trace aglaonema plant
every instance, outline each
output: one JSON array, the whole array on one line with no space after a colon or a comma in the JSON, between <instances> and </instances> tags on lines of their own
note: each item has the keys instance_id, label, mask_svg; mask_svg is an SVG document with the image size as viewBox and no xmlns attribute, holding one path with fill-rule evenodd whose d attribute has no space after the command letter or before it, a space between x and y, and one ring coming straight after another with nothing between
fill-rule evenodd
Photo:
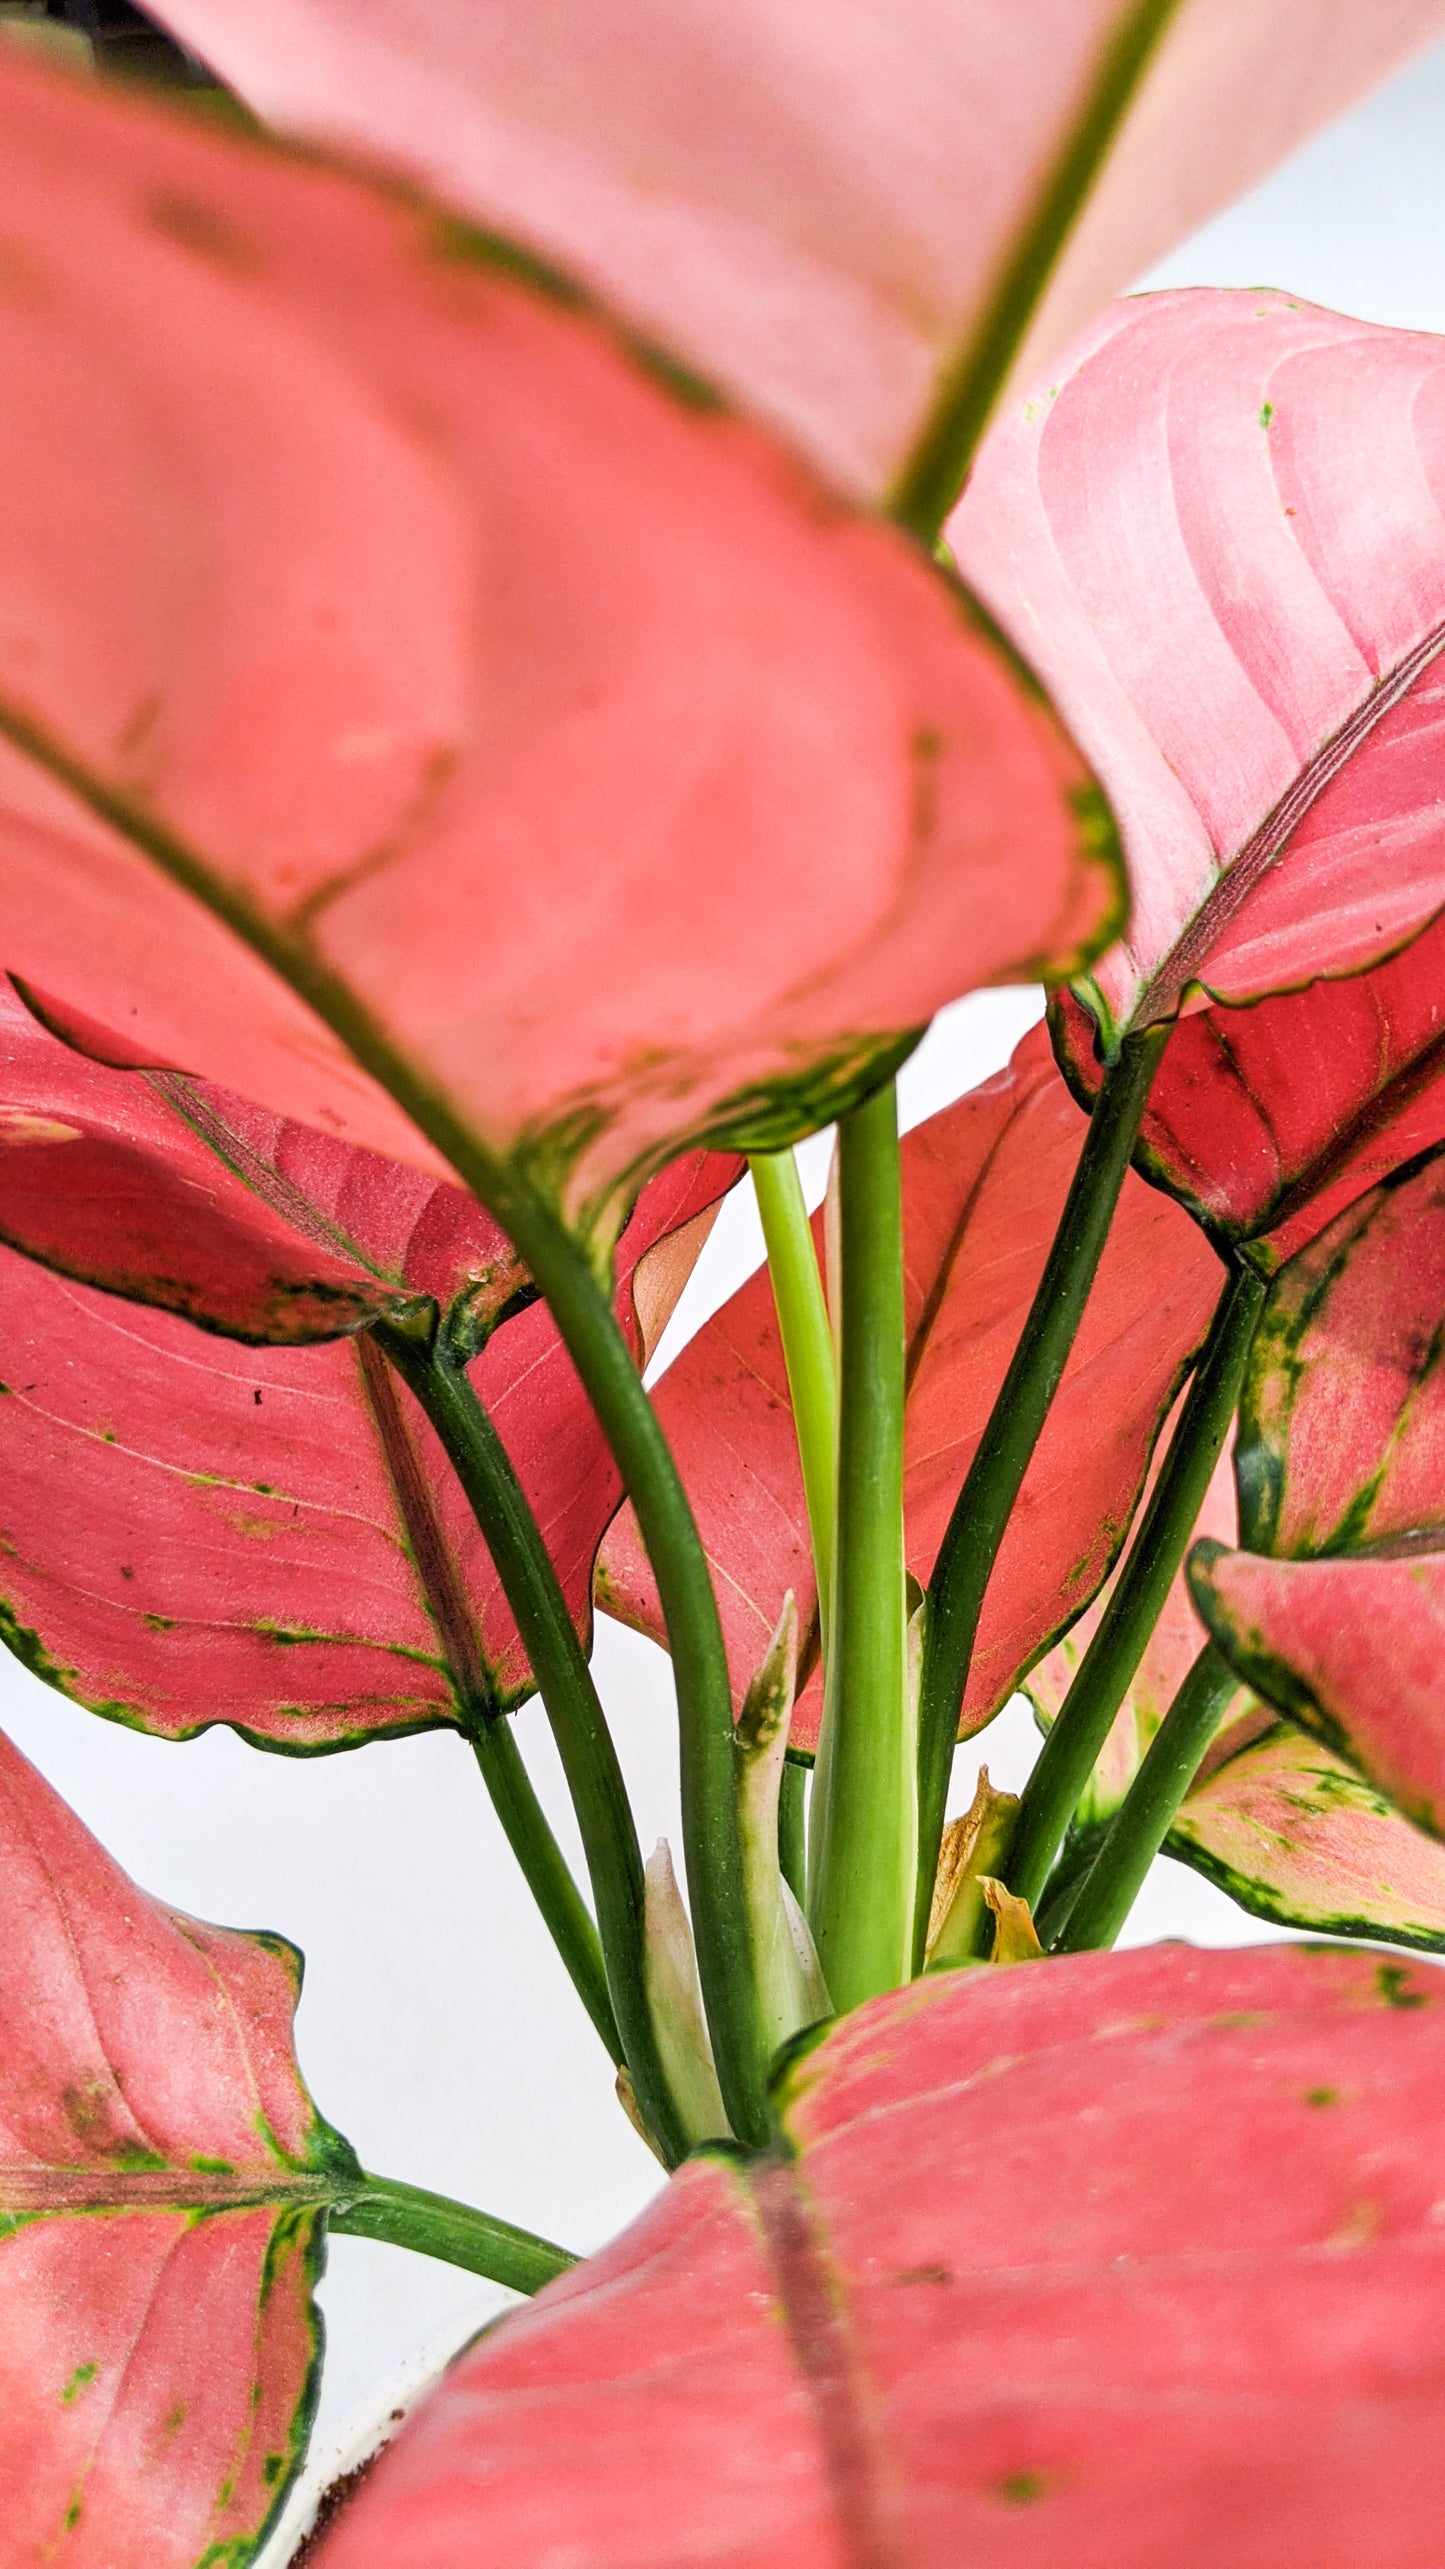
<instances>
[{"instance_id":1,"label":"aglaonema plant","mask_svg":"<svg viewBox=\"0 0 1445 2569\"><path fill-rule=\"evenodd\" d=\"M292 2055L293 1949L180 1917L137 1892L37 1774L0 1742L0 2569L244 2569L303 2456L321 2353L311 2294L328 2230L365 2234L541 2295L467 2352L319 2540L325 2569L925 2567L970 2557L1112 2569L1434 2569L1445 2289L1435 2167L1445 2088L1442 1983L1392 1946L1445 1952L1444 858L1438 664L1445 637L1445 342L1342 320L1270 291L1106 300L1150 257L1445 20L1445 6L1011 0L710 13L624 0L562 16L487 0L166 0L152 14L231 85L223 118L113 90L0 47L6 178L0 269L0 1605L6 1638L37 1675L103 1717L179 1741L217 1722L294 1755L443 1727L475 1766L665 2185L635 2228L590 2261L366 2163L313 2108ZM644 1858L590 1653L594 1606L665 1643L676 1683L682 1846ZM895 1072L936 1010L985 983L1044 980L1050 1011L1002 1072L900 1138ZM1264 1917L1350 1941L1243 1953L1110 1952L1161 1847ZM769 1258L655 1385L641 1378L725 1193L754 1186ZM1044 1736L1028 1783L947 1817L953 1756L1027 1682ZM556 1741L586 1863L575 1879L531 1783L516 1713L535 1694ZM828 1201L810 1220L791 1144L836 1125Z\"/></svg>"}]
</instances>

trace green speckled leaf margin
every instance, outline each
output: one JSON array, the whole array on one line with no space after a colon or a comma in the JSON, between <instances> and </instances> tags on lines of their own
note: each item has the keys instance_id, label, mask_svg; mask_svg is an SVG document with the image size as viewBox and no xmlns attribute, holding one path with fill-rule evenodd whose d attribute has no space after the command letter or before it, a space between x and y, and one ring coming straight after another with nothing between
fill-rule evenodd
<instances>
[{"instance_id":1,"label":"green speckled leaf margin","mask_svg":"<svg viewBox=\"0 0 1445 2569\"><path fill-rule=\"evenodd\" d=\"M317 2114L295 2066L291 2032L301 1959L281 1938L213 1928L163 1908L139 1892L34 1769L0 1738L0 1936L7 1957L0 2012L0 2479L5 2495L3 2559L60 2569L242 2569L265 2534L303 2457L318 2390L322 2337L312 2293L323 2264L325 2209L355 2197L362 2175L352 2150Z\"/></svg>"}]
</instances>

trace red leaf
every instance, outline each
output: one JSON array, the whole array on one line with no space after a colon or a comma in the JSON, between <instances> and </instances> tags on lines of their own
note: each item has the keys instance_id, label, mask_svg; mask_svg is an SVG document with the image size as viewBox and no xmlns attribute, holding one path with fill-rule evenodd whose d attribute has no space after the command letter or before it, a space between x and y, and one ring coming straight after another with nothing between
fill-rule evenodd
<instances>
[{"instance_id":1,"label":"red leaf","mask_svg":"<svg viewBox=\"0 0 1445 2569\"><path fill-rule=\"evenodd\" d=\"M1437 920L1398 955L1351 979L1319 981L1239 1010L1216 1004L1181 1017L1155 1074L1143 1120L1138 1164L1216 1230L1242 1244L1265 1273L1290 1257L1359 1195L1445 1132L1445 921ZM1057 1049L1075 1091L1088 1098L1097 1090L1100 1074L1092 1020L1067 993L1055 1001L1051 1021Z\"/></svg>"},{"instance_id":2,"label":"red leaf","mask_svg":"<svg viewBox=\"0 0 1445 2569\"><path fill-rule=\"evenodd\" d=\"M1245 1380L1238 1455L1242 1552L1201 1544L1191 1559L1191 1584L1201 1613L1233 1665L1256 1690L1351 1759L1419 1824L1445 1836L1445 1723L1438 1672L1445 1619L1445 1402L1440 1387L1445 1318L1445 1155L1438 1150L1361 1198L1281 1271L1265 1307Z\"/></svg>"},{"instance_id":3,"label":"red leaf","mask_svg":"<svg viewBox=\"0 0 1445 2569\"><path fill-rule=\"evenodd\" d=\"M1034 214L1110 46L1136 15L1124 0L866 1L843 22L820 0L770 0L728 12L628 0L540 10L515 0L159 0L157 13L276 124L377 152L410 168L481 219L513 228L598 286L865 491L881 491L906 456L950 364L982 328L1020 230ZM1341 0L1265 0L1219 31L1211 1L1176 12L1154 69L1054 281L1039 335L1049 346L1425 38L1443 18L1436 0L1398 0L1363 12Z\"/></svg>"},{"instance_id":4,"label":"red leaf","mask_svg":"<svg viewBox=\"0 0 1445 2569\"><path fill-rule=\"evenodd\" d=\"M1277 1923L1445 1951L1445 1854L1339 1759L1243 1689L1203 1759L1165 1842L1165 1852L1203 1874L1250 1913ZM1180 1572L1071 1825L1066 1865L1085 1869L1206 1635ZM1028 1691L1046 1724L1054 1717L1108 1599L1108 1586L1064 1641L1031 1674ZM1237 1538L1233 1466L1222 1456L1194 1532L1230 1544Z\"/></svg>"},{"instance_id":5,"label":"red leaf","mask_svg":"<svg viewBox=\"0 0 1445 2569\"><path fill-rule=\"evenodd\" d=\"M1419 1826L1445 1838L1445 1720L1442 1716L1440 1670L1445 1641L1445 1550L1402 1550L1402 1556L1280 1560L1201 1545L1191 1559L1191 1583L1201 1614L1233 1666L1257 1691L1359 1767Z\"/></svg>"},{"instance_id":6,"label":"red leaf","mask_svg":"<svg viewBox=\"0 0 1445 2569\"><path fill-rule=\"evenodd\" d=\"M430 1426L367 1335L310 1347L235 1349L163 1311L138 1310L0 1249L0 1632L41 1676L97 1711L178 1738L221 1720L270 1745L309 1751L442 1721L530 1691L529 1668L488 1554ZM570 1605L584 1631L596 1545L622 1494L615 1468L545 1304L535 1303L498 1329L469 1369L536 1512ZM617 1311L639 1358L667 1314L735 1162L695 1153L649 1185L619 1246ZM284 1156L313 1176L346 1161L369 1216L403 1210L409 1197L454 1198L476 1233L486 1221L468 1199L381 1164L356 1172L356 1153L292 1132ZM432 1243L445 1249L468 1229L443 1205Z\"/></svg>"},{"instance_id":7,"label":"red leaf","mask_svg":"<svg viewBox=\"0 0 1445 2569\"><path fill-rule=\"evenodd\" d=\"M1294 1948L1224 1954L1166 1948L928 1980L857 2012L791 2071L782 2104L794 2156L694 2161L623 2239L486 2335L409 2423L321 2546L323 2569L446 2569L477 2557L494 2569L703 2561L728 2569L933 2568L975 2558L1013 2569L1217 2569L1224 2559L1307 2569L1435 2569L1438 2497L1420 2460L1445 2424L1445 2272L1434 2143L1445 2104L1445 2003L1433 1972L1361 1955Z\"/></svg>"},{"instance_id":8,"label":"red leaf","mask_svg":"<svg viewBox=\"0 0 1445 2569\"><path fill-rule=\"evenodd\" d=\"M297 2073L291 2040L300 1958L282 1941L199 1925L142 1895L13 1747L0 1738L0 1936L7 1962L0 1994L0 2453L6 2569L180 2569L247 2558L305 2449L321 2343L310 2292L321 2262L320 2213L359 2174L352 2152L318 2117Z\"/></svg>"},{"instance_id":9,"label":"red leaf","mask_svg":"<svg viewBox=\"0 0 1445 2569\"><path fill-rule=\"evenodd\" d=\"M227 1335L264 1343L296 1344L334 1337L428 1297L481 1335L530 1279L498 1225L464 1191L255 1107L228 1092L172 1074L109 1069L54 1039L0 980L0 1238L69 1277L188 1317ZM107 1040L91 1029L89 1047Z\"/></svg>"},{"instance_id":10,"label":"red leaf","mask_svg":"<svg viewBox=\"0 0 1445 2569\"><path fill-rule=\"evenodd\" d=\"M1295 1556L1347 1550L1396 1538L1445 1537L1445 1382L1442 1378L1440 1332L1445 1316L1445 1150L1438 1150L1362 1197L1283 1270L1271 1289L1257 1330L1242 1396L1238 1453L1241 1539L1252 1549Z\"/></svg>"},{"instance_id":11,"label":"red leaf","mask_svg":"<svg viewBox=\"0 0 1445 2569\"><path fill-rule=\"evenodd\" d=\"M0 348L11 388L0 439L0 697L5 729L137 844L18 817L6 834L0 960L62 1009L120 1028L131 1055L199 1073L272 1108L405 1158L395 1125L319 1037L298 1080L304 1021L282 1005L241 1026L176 900L183 884L290 978L465 1165L512 1156L583 1219L601 1218L646 1170L705 1132L806 1130L942 1001L981 981L1069 968L1110 929L1116 897L1108 828L1076 755L1015 663L939 572L895 532L846 514L762 438L646 364L599 321L440 214L149 106L4 61L9 257L32 283L5 303ZM205 1016L176 988L204 968Z\"/></svg>"},{"instance_id":12,"label":"red leaf","mask_svg":"<svg viewBox=\"0 0 1445 2569\"><path fill-rule=\"evenodd\" d=\"M1170 1015L1194 988L1234 1004L1372 964L1403 945L1445 905L1445 842L1438 816L1438 654L1445 645L1445 342L1350 321L1273 293L1181 292L1117 305L1076 348L1056 384L1013 411L992 437L950 533L962 566L1036 663L1109 788L1124 831L1134 896L1130 930L1086 985L1089 1003L1112 1043L1126 1026ZM1351 1060L1359 1103L1371 1096L1375 1066Z\"/></svg>"},{"instance_id":13,"label":"red leaf","mask_svg":"<svg viewBox=\"0 0 1445 2569\"><path fill-rule=\"evenodd\" d=\"M1007 1069L904 1138L903 1157L907 1315L911 1335L905 1473L909 1568L924 1583L1036 1286L1086 1130L1053 1066L1042 1027L1026 1036ZM966 1736L993 1716L1031 1662L1094 1594L1122 1541L1161 1419L1206 1328L1222 1284L1217 1259L1174 1208L1131 1174L1059 1395L1029 1470L985 1602L962 1722ZM762 1269L684 1349L657 1387L656 1408L685 1478L714 1571L738 1693L763 1653L788 1587L797 1595L808 1660L816 1661L816 1607L801 1481L769 1278ZM597 1593L603 1607L662 1639L661 1613L630 1509L622 1512L603 1549ZM794 1745L811 1750L822 1705L815 1673L795 1715Z\"/></svg>"}]
</instances>

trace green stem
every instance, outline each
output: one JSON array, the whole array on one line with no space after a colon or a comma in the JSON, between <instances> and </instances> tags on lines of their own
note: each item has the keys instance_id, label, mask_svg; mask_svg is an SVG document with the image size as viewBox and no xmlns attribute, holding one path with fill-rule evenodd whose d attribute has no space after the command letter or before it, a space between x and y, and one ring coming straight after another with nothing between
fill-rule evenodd
<instances>
[{"instance_id":1,"label":"green stem","mask_svg":"<svg viewBox=\"0 0 1445 2569\"><path fill-rule=\"evenodd\" d=\"M1019 1341L950 1518L931 1582L920 1706L919 1769L919 1860L914 1952L916 1968L921 1964L957 1728L983 1598L1004 1531L1063 1373L1094 1278L1133 1149L1154 1071L1171 1029L1161 1024L1125 1038L1117 1058L1107 1069L1092 1111L1078 1166Z\"/></svg>"},{"instance_id":2,"label":"green stem","mask_svg":"<svg viewBox=\"0 0 1445 2569\"><path fill-rule=\"evenodd\" d=\"M581 1245L520 1160L495 1154L443 1094L384 1036L376 1019L309 946L299 945L130 798L104 784L12 704L0 700L0 736L17 746L217 917L305 1000L436 1147L507 1232L548 1302L631 1497L661 1596L678 1695L684 1838L700 1973L721 2087L737 2138L762 2146L771 2135L767 2056L751 1943L733 1765L731 1687L718 1615L705 1555L678 1474L610 1305Z\"/></svg>"},{"instance_id":3,"label":"green stem","mask_svg":"<svg viewBox=\"0 0 1445 2569\"><path fill-rule=\"evenodd\" d=\"M578 1994L614 2064L623 2065L624 2053L609 1993L605 1961L597 1928L552 1832L529 1777L509 1717L499 1716L472 1729L471 1744L499 1821Z\"/></svg>"},{"instance_id":4,"label":"green stem","mask_svg":"<svg viewBox=\"0 0 1445 2569\"><path fill-rule=\"evenodd\" d=\"M657 1582L672 1660L678 1709L683 1843L700 1981L721 2092L737 2139L765 2147L772 2130L768 2088L769 2062L751 1940L736 1780L731 1682L710 1572L685 1490L625 1339L578 1241L538 1196L517 1190L497 1210L548 1303L620 1469Z\"/></svg>"},{"instance_id":5,"label":"green stem","mask_svg":"<svg viewBox=\"0 0 1445 2569\"><path fill-rule=\"evenodd\" d=\"M685 2140L659 2057L644 1977L644 1893L642 1859L621 1770L593 1681L549 1554L509 1459L464 1370L438 1345L424 1346L399 1327L383 1323L374 1333L436 1430L487 1543L552 1727L582 1834L613 2010L640 2109L671 2165L685 2155Z\"/></svg>"},{"instance_id":6,"label":"green stem","mask_svg":"<svg viewBox=\"0 0 1445 2569\"><path fill-rule=\"evenodd\" d=\"M751 1156L749 1164L762 1225L791 1398L818 1589L820 1629L827 1638L836 1516L838 1397L832 1333L812 1234L793 1150Z\"/></svg>"},{"instance_id":7,"label":"green stem","mask_svg":"<svg viewBox=\"0 0 1445 2569\"><path fill-rule=\"evenodd\" d=\"M446 2197L413 2186L367 2173L362 2180L363 2190L329 2210L328 2225L333 2232L379 2240L448 2262L522 2293L533 2294L578 2262L571 2253L525 2230Z\"/></svg>"},{"instance_id":8,"label":"green stem","mask_svg":"<svg viewBox=\"0 0 1445 2569\"><path fill-rule=\"evenodd\" d=\"M736 1786L731 1681L708 1564L683 1486L626 1341L580 1242L536 1191L491 1169L489 1201L546 1299L621 1473L657 1580L672 1660L679 1715L682 1831L699 1973L721 2090L736 2138L763 2147L771 2134L767 2053L752 1949ZM609 1937L599 1898L598 1917L606 1950ZM452 1142L458 1165L465 1165L458 1142Z\"/></svg>"},{"instance_id":9,"label":"green stem","mask_svg":"<svg viewBox=\"0 0 1445 2569\"><path fill-rule=\"evenodd\" d=\"M1015 234L1015 246L970 337L945 374L928 421L893 491L890 506L895 519L931 544L953 506L978 443L1065 244L1178 0L1137 0L1102 50L1091 91L1047 174L1030 216Z\"/></svg>"},{"instance_id":10,"label":"green stem","mask_svg":"<svg viewBox=\"0 0 1445 2569\"><path fill-rule=\"evenodd\" d=\"M1226 1709L1240 1682L1212 1641L1206 1643L1187 1674L1103 1840L1098 1853L1058 1937L1057 1950L1070 1952L1108 1948L1114 1944Z\"/></svg>"},{"instance_id":11,"label":"green stem","mask_svg":"<svg viewBox=\"0 0 1445 2569\"><path fill-rule=\"evenodd\" d=\"M1241 1264L1224 1292L1151 1498L1109 1603L1041 1751L1023 1796L1008 1871L1009 1887L1033 1904L1039 1895L1180 1566L1234 1414L1245 1363L1266 1287L1252 1268Z\"/></svg>"},{"instance_id":12,"label":"green stem","mask_svg":"<svg viewBox=\"0 0 1445 2569\"><path fill-rule=\"evenodd\" d=\"M901 1197L896 1092L891 1082L839 1124L838 1161L841 1226L841 1394L835 1577L823 1723L813 1792L809 1855L810 1914L824 1978L840 2013L908 1978L911 1963L913 1890L917 1871L917 1753L907 1684L903 1485L905 1346Z\"/></svg>"},{"instance_id":13,"label":"green stem","mask_svg":"<svg viewBox=\"0 0 1445 2569\"><path fill-rule=\"evenodd\" d=\"M806 1768L796 1759L787 1759L784 1765L780 1786L778 1818L778 1857L780 1871L801 1907L806 1905Z\"/></svg>"}]
</instances>

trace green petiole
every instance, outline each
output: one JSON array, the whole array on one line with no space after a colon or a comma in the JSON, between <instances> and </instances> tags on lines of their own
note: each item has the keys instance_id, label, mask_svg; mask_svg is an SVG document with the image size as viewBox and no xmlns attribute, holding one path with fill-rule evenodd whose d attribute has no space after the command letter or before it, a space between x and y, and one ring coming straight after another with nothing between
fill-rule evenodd
<instances>
[{"instance_id":1,"label":"green petiole","mask_svg":"<svg viewBox=\"0 0 1445 2569\"><path fill-rule=\"evenodd\" d=\"M1099 1090L1069 1195L1015 1352L951 1516L934 1570L924 1657L919 1726L919 1849L913 1964L921 1964L957 1728L983 1597L1004 1532L1072 1347L1125 1178L1152 1077L1171 1030L1166 1023L1126 1037Z\"/></svg>"},{"instance_id":2,"label":"green petiole","mask_svg":"<svg viewBox=\"0 0 1445 2569\"><path fill-rule=\"evenodd\" d=\"M333 2232L378 2240L450 2263L521 2293L533 2294L578 2262L571 2253L525 2230L449 2198L413 2186L366 2173L357 2192L340 2200L328 2210L328 2226Z\"/></svg>"},{"instance_id":3,"label":"green petiole","mask_svg":"<svg viewBox=\"0 0 1445 2569\"><path fill-rule=\"evenodd\" d=\"M769 2140L768 2056L751 1944L737 1798L731 1682L709 1569L685 1490L626 1341L581 1244L537 1193L516 1181L493 1184L487 1196L545 1296L630 1495L661 1596L678 1702L682 1832L699 1974L721 2091L736 2138L759 2148ZM606 1951L611 1945L598 1891L598 1916ZM651 2123L651 2107L638 2087L639 2102ZM631 2061L634 2035L623 2023Z\"/></svg>"},{"instance_id":4,"label":"green petiole","mask_svg":"<svg viewBox=\"0 0 1445 2569\"><path fill-rule=\"evenodd\" d=\"M383 1322L374 1333L434 1426L483 1533L523 1641L556 1739L583 1838L613 2012L640 2109L670 2165L685 2155L685 2141L661 2063L644 1980L644 1886L641 1854L621 1772L599 1698L549 1555L512 1465L465 1372L438 1344L424 1344L400 1327Z\"/></svg>"},{"instance_id":5,"label":"green petiole","mask_svg":"<svg viewBox=\"0 0 1445 2569\"><path fill-rule=\"evenodd\" d=\"M806 1908L806 1769L799 1761L789 1758L785 1763L780 1785L778 1817L778 1858L780 1871L800 1905Z\"/></svg>"},{"instance_id":6,"label":"green petiole","mask_svg":"<svg viewBox=\"0 0 1445 2569\"><path fill-rule=\"evenodd\" d=\"M478 1723L471 1732L471 1745L499 1820L539 1910L583 2004L613 2062L621 2067L624 2053L609 1992L606 1967L598 1931L543 1812L525 1767L510 1716L498 1715Z\"/></svg>"},{"instance_id":7,"label":"green petiole","mask_svg":"<svg viewBox=\"0 0 1445 2569\"><path fill-rule=\"evenodd\" d=\"M1252 1267L1240 1265L1223 1294L1159 1478L1103 1618L1070 1687L1024 1791L1008 1872L1009 1888L1033 1904L1040 1898L1049 1871L1184 1556L1214 1469L1230 1428L1248 1351L1266 1288Z\"/></svg>"},{"instance_id":8,"label":"green petiole","mask_svg":"<svg viewBox=\"0 0 1445 2569\"><path fill-rule=\"evenodd\" d=\"M909 1978L913 1888L917 1872L917 1750L907 1677L905 1571L902 1491L905 1347L901 1196L896 1091L890 1082L839 1125L841 1380L837 1534L824 1718L813 1787L808 1868L810 1919L832 2001L840 2012Z\"/></svg>"},{"instance_id":9,"label":"green petiole","mask_svg":"<svg viewBox=\"0 0 1445 2569\"><path fill-rule=\"evenodd\" d=\"M1240 1682L1212 1641L1205 1644L1182 1683L1104 1839L1058 1935L1055 1949L1064 1952L1104 1949L1114 1944L1197 1769Z\"/></svg>"},{"instance_id":10,"label":"green petiole","mask_svg":"<svg viewBox=\"0 0 1445 2569\"><path fill-rule=\"evenodd\" d=\"M749 1165L763 1230L793 1412L814 1561L825 1655L829 1619L837 1501L838 1391L832 1332L812 1233L793 1151L751 1155Z\"/></svg>"}]
</instances>

